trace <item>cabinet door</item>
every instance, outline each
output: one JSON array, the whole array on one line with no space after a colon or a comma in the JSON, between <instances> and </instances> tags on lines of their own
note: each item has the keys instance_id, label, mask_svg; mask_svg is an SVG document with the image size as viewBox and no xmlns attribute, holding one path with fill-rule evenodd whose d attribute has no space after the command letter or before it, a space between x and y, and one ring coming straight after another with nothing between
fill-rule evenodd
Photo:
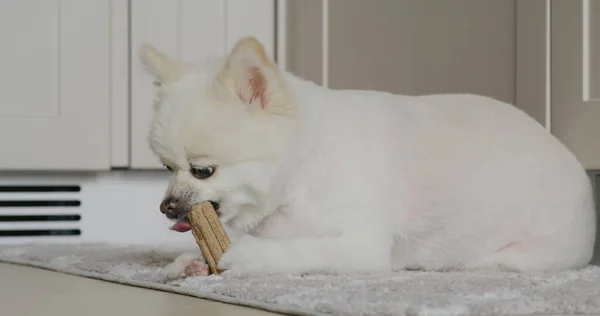
<instances>
[{"instance_id":1,"label":"cabinet door","mask_svg":"<svg viewBox=\"0 0 600 316\"><path fill-rule=\"evenodd\" d=\"M159 160L150 150L147 137L152 116L152 103L154 96L153 78L146 74L138 59L138 51L141 44L149 43L168 54L189 61L202 61L209 57L219 56L231 49L237 40L245 36L254 36L260 40L273 58L274 52L274 0L131 0L131 7L131 122L131 167L145 169L160 168Z\"/></svg>"},{"instance_id":2,"label":"cabinet door","mask_svg":"<svg viewBox=\"0 0 600 316\"><path fill-rule=\"evenodd\" d=\"M552 71L551 88L551 130L577 157L587 169L600 169L600 100L600 1L580 1L552 1L551 16L551 67Z\"/></svg>"},{"instance_id":3,"label":"cabinet door","mask_svg":"<svg viewBox=\"0 0 600 316\"><path fill-rule=\"evenodd\" d=\"M407 0L377 1L353 0L330 0L323 20L323 2L316 0L289 1L287 7L287 62L289 70L305 78L335 89L372 89L404 94L459 93L476 93L515 103L515 1L454 0L450 1L430 0L411 1ZM324 35L327 47L322 47Z\"/></svg>"},{"instance_id":4,"label":"cabinet door","mask_svg":"<svg viewBox=\"0 0 600 316\"><path fill-rule=\"evenodd\" d=\"M30 169L58 170L100 170L109 168L110 162L109 137L109 116L110 98L109 94L110 56L109 34L110 28L110 2L101 0L2 0L0 4L0 40L3 44L0 53L0 170Z\"/></svg>"}]
</instances>

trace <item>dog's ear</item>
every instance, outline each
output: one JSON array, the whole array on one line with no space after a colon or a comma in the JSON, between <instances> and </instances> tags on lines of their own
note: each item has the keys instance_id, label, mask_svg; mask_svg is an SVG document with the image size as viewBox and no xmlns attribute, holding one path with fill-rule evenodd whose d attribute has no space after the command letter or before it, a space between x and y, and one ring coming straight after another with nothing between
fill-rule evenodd
<instances>
[{"instance_id":1,"label":"dog's ear","mask_svg":"<svg viewBox=\"0 0 600 316\"><path fill-rule=\"evenodd\" d=\"M293 104L290 99L284 83L279 69L268 57L263 46L259 41L252 37L247 37L238 41L228 56L223 69L219 74L216 83L227 93L248 105L251 109L265 111L270 113L286 115L292 114L294 109Z\"/></svg>"},{"instance_id":2,"label":"dog's ear","mask_svg":"<svg viewBox=\"0 0 600 316\"><path fill-rule=\"evenodd\" d=\"M154 46L147 44L140 46L139 54L140 60L148 72L155 77L155 85L160 86L177 79L181 74L181 64L176 60L171 58L154 47Z\"/></svg>"}]
</instances>

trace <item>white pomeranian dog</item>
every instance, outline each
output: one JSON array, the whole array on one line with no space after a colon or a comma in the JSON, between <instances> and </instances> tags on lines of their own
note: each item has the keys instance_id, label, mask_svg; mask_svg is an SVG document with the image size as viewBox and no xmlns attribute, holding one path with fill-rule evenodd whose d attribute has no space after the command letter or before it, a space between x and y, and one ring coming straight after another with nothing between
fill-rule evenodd
<instances>
[{"instance_id":1,"label":"white pomeranian dog","mask_svg":"<svg viewBox=\"0 0 600 316\"><path fill-rule=\"evenodd\" d=\"M140 49L141 60L156 79L155 113L149 135L150 147L173 175L160 209L174 223L172 229L183 233L191 228L185 217L191 205L211 200L233 239L218 265L230 274L297 273L331 272L335 273L378 272L405 269L443 270L502 269L527 272L573 269L585 266L592 258L596 232L596 217L590 180L578 159L560 142L527 114L511 105L487 97L463 94L406 96L374 91L331 90L301 79L279 69L255 38L242 38L224 59L195 65L167 56L148 44ZM171 278L208 273L200 251L179 256L165 271Z\"/></svg>"}]
</instances>

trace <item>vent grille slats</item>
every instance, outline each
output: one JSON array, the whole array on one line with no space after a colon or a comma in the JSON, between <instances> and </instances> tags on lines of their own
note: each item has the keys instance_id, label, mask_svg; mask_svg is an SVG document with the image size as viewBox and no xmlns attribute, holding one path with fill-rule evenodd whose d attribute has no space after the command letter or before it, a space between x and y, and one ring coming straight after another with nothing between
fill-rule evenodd
<instances>
[{"instance_id":1,"label":"vent grille slats","mask_svg":"<svg viewBox=\"0 0 600 316\"><path fill-rule=\"evenodd\" d=\"M13 192L80 192L81 187L76 185L60 185L56 186L50 185L0 185L0 193Z\"/></svg>"},{"instance_id":2,"label":"vent grille slats","mask_svg":"<svg viewBox=\"0 0 600 316\"><path fill-rule=\"evenodd\" d=\"M77 200L0 200L0 207L76 207L81 205L81 202Z\"/></svg>"},{"instance_id":3,"label":"vent grille slats","mask_svg":"<svg viewBox=\"0 0 600 316\"><path fill-rule=\"evenodd\" d=\"M25 222L38 221L36 222L45 221L79 221L82 217L78 214L61 214L57 215L0 215L0 222Z\"/></svg>"},{"instance_id":4,"label":"vent grille slats","mask_svg":"<svg viewBox=\"0 0 600 316\"><path fill-rule=\"evenodd\" d=\"M35 230L0 230L0 237L6 237L29 236L77 236L81 235L81 231L78 229L57 229L39 230Z\"/></svg>"},{"instance_id":5,"label":"vent grille slats","mask_svg":"<svg viewBox=\"0 0 600 316\"><path fill-rule=\"evenodd\" d=\"M81 206L81 202L78 196L82 188L78 185L0 185L0 223L4 223L0 227L0 238L44 238L57 237L61 238L78 236L82 235L79 223L82 217L78 210ZM65 193L70 194L66 198ZM67 223L69 227L64 227ZM44 213L45 209L48 213Z\"/></svg>"}]
</instances>

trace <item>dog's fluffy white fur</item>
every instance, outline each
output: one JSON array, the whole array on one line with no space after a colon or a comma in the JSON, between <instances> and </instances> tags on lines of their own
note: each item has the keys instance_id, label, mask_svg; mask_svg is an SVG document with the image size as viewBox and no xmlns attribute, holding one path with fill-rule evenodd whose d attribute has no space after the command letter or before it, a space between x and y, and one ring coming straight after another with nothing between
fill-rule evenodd
<instances>
[{"instance_id":1,"label":"dog's fluffy white fur","mask_svg":"<svg viewBox=\"0 0 600 316\"><path fill-rule=\"evenodd\" d=\"M218 265L233 274L332 272L372 272L399 269L508 269L516 271L562 270L582 267L591 260L596 232L596 222L591 184L583 167L569 150L532 118L511 105L483 96L460 94L406 96L374 91L334 90L324 88L280 70L266 55L261 44L253 38L243 38L224 59L200 64L193 64L169 57L149 45L141 47L141 58L157 82L157 94L149 141L154 152L174 173L165 197L175 197L186 211L191 204L209 200L219 202L222 220L234 236L233 242ZM170 275L181 275L187 265L202 258L199 252L193 255L185 254L166 269ZM194 178L189 168L214 165L215 173L205 180Z\"/></svg>"}]
</instances>

